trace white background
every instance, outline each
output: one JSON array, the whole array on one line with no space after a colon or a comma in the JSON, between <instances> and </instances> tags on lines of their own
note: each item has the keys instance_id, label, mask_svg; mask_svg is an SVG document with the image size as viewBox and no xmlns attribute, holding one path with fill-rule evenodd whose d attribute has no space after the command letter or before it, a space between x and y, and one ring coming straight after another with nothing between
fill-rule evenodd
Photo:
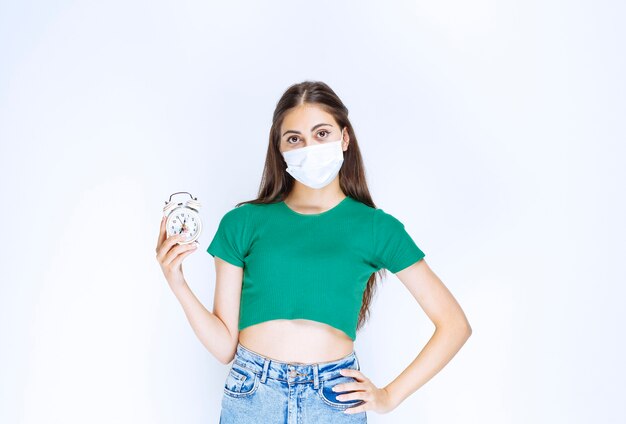
<instances>
[{"instance_id":1,"label":"white background","mask_svg":"<svg viewBox=\"0 0 626 424\"><path fill-rule=\"evenodd\" d=\"M185 260L185 273L192 290L211 309L215 277L213 258L205 251L221 216L237 202L255 198L264 162L272 111L287 86L306 79L326 81L348 106L365 162L370 188L377 206L401 219L431 265L461 303L473 328L473 336L445 369L388 415L368 414L370 423L625 423L624 272L625 90L624 3L616 1L422 1L374 2L20 1L1 0L0 7L0 169L2 240L0 288L0 423L217 423L226 368L210 355L195 336L157 264L154 251L163 202L175 191L191 191L203 204L204 229L199 250ZM377 293L370 322L355 341L363 372L381 387L408 366L435 329L396 276L391 274Z\"/></svg>"}]
</instances>

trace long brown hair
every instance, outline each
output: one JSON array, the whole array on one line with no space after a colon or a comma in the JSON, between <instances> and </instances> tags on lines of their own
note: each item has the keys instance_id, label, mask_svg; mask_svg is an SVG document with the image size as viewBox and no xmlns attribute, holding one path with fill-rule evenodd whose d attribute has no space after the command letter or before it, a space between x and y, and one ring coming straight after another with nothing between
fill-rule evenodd
<instances>
[{"instance_id":1,"label":"long brown hair","mask_svg":"<svg viewBox=\"0 0 626 424\"><path fill-rule=\"evenodd\" d=\"M319 81L305 81L290 86L279 100L274 111L269 137L269 143L263 172L258 194L258 198L238 203L237 207L246 203L263 204L279 202L285 199L293 188L294 180L292 176L286 172L287 165L280 151L280 129L286 113L292 108L305 103L314 104L332 115L341 128L346 127L349 135L349 147L344 153L344 162L339 172L339 183L342 190L345 194L373 208L376 207L370 195L366 180L365 171L357 139L348 117L348 109L328 85ZM375 291L376 283L386 277L384 268L370 275L364 292L362 304L358 318L357 331L363 326L369 317L369 308Z\"/></svg>"}]
</instances>

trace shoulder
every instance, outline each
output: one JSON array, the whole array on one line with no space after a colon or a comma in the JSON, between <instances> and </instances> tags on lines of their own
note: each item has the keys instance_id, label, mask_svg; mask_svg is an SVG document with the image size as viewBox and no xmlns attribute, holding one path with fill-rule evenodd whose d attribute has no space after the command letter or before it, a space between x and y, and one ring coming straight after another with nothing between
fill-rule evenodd
<instances>
[{"instance_id":1,"label":"shoulder","mask_svg":"<svg viewBox=\"0 0 626 424\"><path fill-rule=\"evenodd\" d=\"M373 226L378 227L382 226L384 227L403 226L402 222L394 215L385 211L384 209L371 206L351 197L349 213L355 217L360 216L369 219Z\"/></svg>"},{"instance_id":2,"label":"shoulder","mask_svg":"<svg viewBox=\"0 0 626 424\"><path fill-rule=\"evenodd\" d=\"M348 196L348 202L345 209L351 214L356 215L362 215L372 217L374 213L377 209L353 197Z\"/></svg>"},{"instance_id":3,"label":"shoulder","mask_svg":"<svg viewBox=\"0 0 626 424\"><path fill-rule=\"evenodd\" d=\"M392 214L385 211L384 209L380 208L375 208L373 212L373 214L374 218L380 221L399 221L397 217Z\"/></svg>"},{"instance_id":4,"label":"shoulder","mask_svg":"<svg viewBox=\"0 0 626 424\"><path fill-rule=\"evenodd\" d=\"M380 208L375 208L372 214L373 216L373 224L375 228L384 229L389 229L404 228L403 222L394 215L385 211L384 209Z\"/></svg>"},{"instance_id":5,"label":"shoulder","mask_svg":"<svg viewBox=\"0 0 626 424\"><path fill-rule=\"evenodd\" d=\"M226 225L241 225L245 224L249 212L253 205L247 203L237 206L236 206L225 212L221 219L221 222Z\"/></svg>"},{"instance_id":6,"label":"shoulder","mask_svg":"<svg viewBox=\"0 0 626 424\"><path fill-rule=\"evenodd\" d=\"M223 215L222 220L228 223L243 225L248 221L252 219L251 224L253 224L259 220L266 219L271 212L276 210L275 207L275 203L244 203L229 210Z\"/></svg>"}]
</instances>

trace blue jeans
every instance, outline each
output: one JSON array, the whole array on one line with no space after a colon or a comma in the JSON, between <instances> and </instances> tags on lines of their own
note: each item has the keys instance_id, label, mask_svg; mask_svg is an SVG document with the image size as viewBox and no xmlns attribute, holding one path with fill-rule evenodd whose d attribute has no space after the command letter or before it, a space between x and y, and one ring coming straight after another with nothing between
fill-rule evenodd
<instances>
[{"instance_id":1,"label":"blue jeans","mask_svg":"<svg viewBox=\"0 0 626 424\"><path fill-rule=\"evenodd\" d=\"M316 424L367 423L366 411L349 415L342 412L349 407L359 405L365 401L359 400L340 401L335 396L349 392L333 392L332 387L337 384L357 381L354 377L342 376L338 370L348 368L360 370L358 359L354 350L348 355L333 361L309 364L280 362L263 356L244 347L238 342L235 356L225 382L221 407L220 424Z\"/></svg>"}]
</instances>

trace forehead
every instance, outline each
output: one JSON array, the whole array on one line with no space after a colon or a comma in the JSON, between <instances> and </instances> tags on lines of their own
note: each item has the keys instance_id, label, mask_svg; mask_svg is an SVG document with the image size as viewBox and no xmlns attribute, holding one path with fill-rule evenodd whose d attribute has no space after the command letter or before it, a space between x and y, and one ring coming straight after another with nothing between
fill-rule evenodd
<instances>
[{"instance_id":1,"label":"forehead","mask_svg":"<svg viewBox=\"0 0 626 424\"><path fill-rule=\"evenodd\" d=\"M330 124L336 127L337 124L333 116L325 111L317 105L313 104L303 104L289 110L285 115L281 128L281 135L284 131L291 130L295 130L308 133L313 126L320 123L325 123Z\"/></svg>"}]
</instances>

